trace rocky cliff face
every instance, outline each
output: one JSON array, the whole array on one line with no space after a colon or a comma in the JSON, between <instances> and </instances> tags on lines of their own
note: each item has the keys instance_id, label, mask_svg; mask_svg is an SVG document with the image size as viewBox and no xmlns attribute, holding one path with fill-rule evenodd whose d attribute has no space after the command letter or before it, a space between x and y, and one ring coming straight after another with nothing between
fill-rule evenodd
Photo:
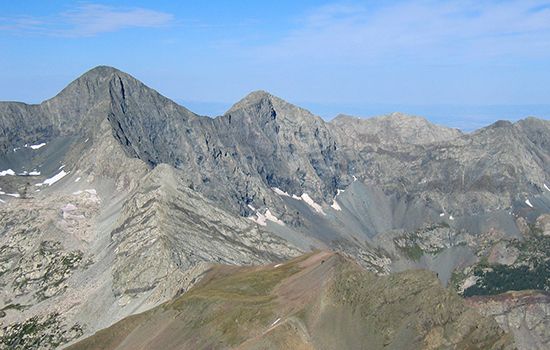
<instances>
[{"instance_id":1,"label":"rocky cliff face","mask_svg":"<svg viewBox=\"0 0 550 350\"><path fill-rule=\"evenodd\" d=\"M481 313L485 315L494 317L501 328L509 333L513 334L519 349L548 349L550 346L550 335L548 331L550 324L550 295L530 291L528 292L511 292L497 296L487 297L474 297L467 299L468 304L477 309Z\"/></svg>"},{"instance_id":2,"label":"rocky cliff face","mask_svg":"<svg viewBox=\"0 0 550 350\"><path fill-rule=\"evenodd\" d=\"M196 284L210 263L245 265L279 261L313 249L332 249L357 260L364 268L382 275L413 268L436 270L443 284L450 281L453 270L477 263L497 243L491 236L504 240L521 239L534 228L545 233L550 209L550 121L529 118L516 123L499 122L470 134L428 123L425 119L399 114L365 120L343 116L329 122L263 91L253 92L217 118L201 117L154 91L127 74L110 67L97 67L81 76L53 98L38 105L0 102L0 261L2 345L34 347L53 333L52 346L76 339L131 314L151 308Z\"/></svg>"}]
</instances>

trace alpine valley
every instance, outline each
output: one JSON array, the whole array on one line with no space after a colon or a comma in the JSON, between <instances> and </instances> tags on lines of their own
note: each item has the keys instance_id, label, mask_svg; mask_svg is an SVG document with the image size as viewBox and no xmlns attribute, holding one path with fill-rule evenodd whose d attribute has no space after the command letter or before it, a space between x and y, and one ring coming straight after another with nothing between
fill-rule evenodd
<instances>
[{"instance_id":1,"label":"alpine valley","mask_svg":"<svg viewBox=\"0 0 550 350\"><path fill-rule=\"evenodd\" d=\"M398 113L368 119L342 115L327 121L264 91L252 92L217 118L197 115L115 68L100 66L85 73L54 97L37 105L0 101L0 348L8 349L304 349L550 349L550 121L531 117L512 123L504 120L470 133L435 125L425 119Z\"/></svg>"}]
</instances>

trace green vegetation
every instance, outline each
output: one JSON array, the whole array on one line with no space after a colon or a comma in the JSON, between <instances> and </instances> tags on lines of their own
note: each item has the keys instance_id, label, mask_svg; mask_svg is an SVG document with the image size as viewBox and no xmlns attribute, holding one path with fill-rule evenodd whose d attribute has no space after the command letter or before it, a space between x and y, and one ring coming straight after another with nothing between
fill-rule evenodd
<instances>
[{"instance_id":1,"label":"green vegetation","mask_svg":"<svg viewBox=\"0 0 550 350\"><path fill-rule=\"evenodd\" d=\"M477 295L493 295L503 293L509 291L532 290L537 290L550 291L550 237L541 235L535 225L530 224L531 234L528 238L522 241L515 240L508 243L519 250L519 256L513 265L489 264L487 256L483 256L474 268L474 275L479 278L476 284L466 289L463 294L466 297ZM461 273L461 276L456 275L457 283L454 287L458 288L460 282L464 280L467 276Z\"/></svg>"},{"instance_id":2,"label":"green vegetation","mask_svg":"<svg viewBox=\"0 0 550 350\"><path fill-rule=\"evenodd\" d=\"M414 243L415 244L405 246L403 247L398 246L398 247L405 255L405 256L414 261L419 261L423 255L424 253L422 249L418 244Z\"/></svg>"},{"instance_id":3,"label":"green vegetation","mask_svg":"<svg viewBox=\"0 0 550 350\"><path fill-rule=\"evenodd\" d=\"M0 348L15 349L27 349L50 348L56 348L69 341L80 337L83 333L82 328L78 325L74 325L68 330L60 325L59 314L53 313L43 317L35 316L20 323L16 323L4 328L2 336L0 336Z\"/></svg>"},{"instance_id":4,"label":"green vegetation","mask_svg":"<svg viewBox=\"0 0 550 350\"><path fill-rule=\"evenodd\" d=\"M168 309L173 308L183 313L198 315L184 327L191 332L205 328L221 332L228 345L232 346L240 343L245 340L250 329L264 326L273 321L276 310L276 296L272 291L281 281L300 271L299 262L309 256L305 256L275 268L251 268L234 273L233 269L226 270L215 268L212 272L214 278L205 281L182 296L172 303L164 306Z\"/></svg>"},{"instance_id":5,"label":"green vegetation","mask_svg":"<svg viewBox=\"0 0 550 350\"><path fill-rule=\"evenodd\" d=\"M526 265L514 267L503 265L495 265L490 268L485 268L477 267L473 273L480 278L477 284L467 288L464 292L465 297L476 295L493 295L503 293L508 291L531 290L541 290L550 291L550 261L547 261L542 264L539 264L532 268Z\"/></svg>"}]
</instances>

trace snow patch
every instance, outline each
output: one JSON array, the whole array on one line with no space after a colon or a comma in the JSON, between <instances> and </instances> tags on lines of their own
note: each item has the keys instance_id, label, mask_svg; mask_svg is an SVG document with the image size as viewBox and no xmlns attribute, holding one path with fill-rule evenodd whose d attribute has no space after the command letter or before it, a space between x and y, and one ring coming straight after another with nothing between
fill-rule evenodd
<instances>
[{"instance_id":1,"label":"snow patch","mask_svg":"<svg viewBox=\"0 0 550 350\"><path fill-rule=\"evenodd\" d=\"M294 194L293 193L292 198L298 200L302 200L302 198Z\"/></svg>"},{"instance_id":2,"label":"snow patch","mask_svg":"<svg viewBox=\"0 0 550 350\"><path fill-rule=\"evenodd\" d=\"M39 149L47 144L45 143L39 143L41 144L32 145L28 146L32 149L35 150Z\"/></svg>"},{"instance_id":3,"label":"snow patch","mask_svg":"<svg viewBox=\"0 0 550 350\"><path fill-rule=\"evenodd\" d=\"M449 217L449 220L454 220L454 218L451 214Z\"/></svg>"},{"instance_id":4,"label":"snow patch","mask_svg":"<svg viewBox=\"0 0 550 350\"><path fill-rule=\"evenodd\" d=\"M35 170L34 170L30 172L24 171L23 172L18 174L20 176L39 176L41 173Z\"/></svg>"},{"instance_id":5,"label":"snow patch","mask_svg":"<svg viewBox=\"0 0 550 350\"><path fill-rule=\"evenodd\" d=\"M549 191L550 191L550 188L545 184L544 183L544 188Z\"/></svg>"},{"instance_id":6,"label":"snow patch","mask_svg":"<svg viewBox=\"0 0 550 350\"><path fill-rule=\"evenodd\" d=\"M307 193L303 193L301 197L306 203L310 206L318 213L323 214L321 215L326 215L323 210L321 206L314 201Z\"/></svg>"},{"instance_id":7,"label":"snow patch","mask_svg":"<svg viewBox=\"0 0 550 350\"><path fill-rule=\"evenodd\" d=\"M290 197L290 195L286 192L276 187L272 187L272 189L275 193L279 195L284 196Z\"/></svg>"},{"instance_id":8,"label":"snow patch","mask_svg":"<svg viewBox=\"0 0 550 350\"><path fill-rule=\"evenodd\" d=\"M336 196L340 195L340 194L345 192L345 190L341 189L337 189L337 195Z\"/></svg>"},{"instance_id":9,"label":"snow patch","mask_svg":"<svg viewBox=\"0 0 550 350\"><path fill-rule=\"evenodd\" d=\"M445 214L444 212L440 213L439 217L440 216L441 217L445 216Z\"/></svg>"},{"instance_id":10,"label":"snow patch","mask_svg":"<svg viewBox=\"0 0 550 350\"><path fill-rule=\"evenodd\" d=\"M277 318L271 325L270 327L274 327L281 319L282 318Z\"/></svg>"},{"instance_id":11,"label":"snow patch","mask_svg":"<svg viewBox=\"0 0 550 350\"><path fill-rule=\"evenodd\" d=\"M63 170L61 172L48 179L44 180L43 184L45 185L49 185L50 186L60 180L68 174L68 173Z\"/></svg>"},{"instance_id":12,"label":"snow patch","mask_svg":"<svg viewBox=\"0 0 550 350\"><path fill-rule=\"evenodd\" d=\"M21 195L17 193L11 194L8 193L4 195L11 196L17 198L21 197L19 196Z\"/></svg>"},{"instance_id":13,"label":"snow patch","mask_svg":"<svg viewBox=\"0 0 550 350\"><path fill-rule=\"evenodd\" d=\"M279 263L281 264L277 264L273 267L276 268L277 268L283 265L284 264Z\"/></svg>"},{"instance_id":14,"label":"snow patch","mask_svg":"<svg viewBox=\"0 0 550 350\"><path fill-rule=\"evenodd\" d=\"M255 222L259 225L261 226L265 226L267 225L266 221L266 217L262 214L258 212L256 213L256 217L252 216L248 218Z\"/></svg>"},{"instance_id":15,"label":"snow patch","mask_svg":"<svg viewBox=\"0 0 550 350\"><path fill-rule=\"evenodd\" d=\"M256 216L250 216L249 219L250 219L258 224L262 226L266 226L267 224L267 220L271 221L277 224L284 226L285 224L282 220L278 219L275 215L273 215L269 209L266 209L266 210L265 214L260 213L262 212L257 211L251 206L249 205L250 208L255 211Z\"/></svg>"},{"instance_id":16,"label":"snow patch","mask_svg":"<svg viewBox=\"0 0 550 350\"><path fill-rule=\"evenodd\" d=\"M61 165L58 170L62 170L65 166L66 165Z\"/></svg>"},{"instance_id":17,"label":"snow patch","mask_svg":"<svg viewBox=\"0 0 550 350\"><path fill-rule=\"evenodd\" d=\"M77 177L74 182L75 182L75 183L80 181L81 177Z\"/></svg>"},{"instance_id":18,"label":"snow patch","mask_svg":"<svg viewBox=\"0 0 550 350\"><path fill-rule=\"evenodd\" d=\"M534 208L534 207L531 203L529 199L528 199L526 200L525 201L525 205L526 203L529 207Z\"/></svg>"},{"instance_id":19,"label":"snow patch","mask_svg":"<svg viewBox=\"0 0 550 350\"><path fill-rule=\"evenodd\" d=\"M353 178L354 183L356 180L357 182L357 177L355 175L352 176Z\"/></svg>"},{"instance_id":20,"label":"snow patch","mask_svg":"<svg viewBox=\"0 0 550 350\"><path fill-rule=\"evenodd\" d=\"M331 206L334 210L340 211L342 210L340 206L336 200L333 200L333 202Z\"/></svg>"},{"instance_id":21,"label":"snow patch","mask_svg":"<svg viewBox=\"0 0 550 350\"><path fill-rule=\"evenodd\" d=\"M15 172L11 169L7 169L7 170L0 171L0 176L4 176L8 175L11 176L15 176Z\"/></svg>"},{"instance_id":22,"label":"snow patch","mask_svg":"<svg viewBox=\"0 0 550 350\"><path fill-rule=\"evenodd\" d=\"M1 199L0 198L0 203L5 203L5 201Z\"/></svg>"},{"instance_id":23,"label":"snow patch","mask_svg":"<svg viewBox=\"0 0 550 350\"><path fill-rule=\"evenodd\" d=\"M285 225L283 221L279 219L271 213L269 209L267 209L265 215L266 219L283 226Z\"/></svg>"}]
</instances>

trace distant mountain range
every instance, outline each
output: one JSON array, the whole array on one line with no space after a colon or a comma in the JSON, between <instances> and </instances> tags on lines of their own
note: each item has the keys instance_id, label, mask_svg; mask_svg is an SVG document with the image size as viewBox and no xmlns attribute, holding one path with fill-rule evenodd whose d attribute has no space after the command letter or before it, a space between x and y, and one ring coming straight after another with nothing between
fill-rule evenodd
<instances>
[{"instance_id":1,"label":"distant mountain range","mask_svg":"<svg viewBox=\"0 0 550 350\"><path fill-rule=\"evenodd\" d=\"M421 268L436 272L441 288L419 271L395 275L397 286L386 293L404 293L408 274L430 284L430 293L460 314L470 312L455 292L476 296L476 306L485 302L483 294L497 294L519 289L505 280L522 269L533 276L543 274L541 284L521 284L535 296L521 299L548 311L548 284L544 282L548 253L543 249L550 239L550 121L530 117L515 123L500 121L471 133L432 124L425 119L397 113L370 119L341 115L329 122L264 91L252 92L219 117L202 117L166 98L129 75L113 68L100 66L81 76L52 98L38 105L0 101L0 306L3 328L0 343L9 348L57 347L78 340L131 315L146 311L148 315L130 319L148 323L160 304L201 291L209 293L207 286L221 276L215 273L223 265L261 265L279 263L315 250L328 251L337 271L355 261L367 280L388 281L380 276ZM426 310L429 327L413 331L396 316L383 320L388 326L375 332L391 332L375 341L396 348L416 338L413 348L426 348L418 336L435 347L463 348L465 339L491 339L491 343L471 343L472 348L504 348L512 344L499 330L511 332L518 348L544 348L550 345L549 311L531 313L533 322L515 333L512 318L495 317L500 328L493 327L490 318L473 338L452 320L433 318L419 288L418 299L406 299ZM321 320L295 316L316 305L305 304L285 313L285 321L266 328L263 337L255 338L266 324L256 322L249 331L231 328L235 338L216 337L201 329L198 338L180 340L186 345L219 340L224 346L273 347L295 341L305 348L322 348ZM362 299L360 285L350 284L355 299L351 308L363 311L349 322L363 322L378 304ZM499 313L483 307L487 316L525 312L509 303L510 295ZM329 272L307 274L313 284L336 278ZM111 340L95 336L87 346L115 348ZM340 339L333 347L355 346ZM344 316L352 311L338 308L331 311ZM216 313L215 305L207 303L205 311ZM357 337L357 333L341 333L337 337ZM129 344L140 339L128 334ZM303 327L305 333L286 331ZM231 302L236 311L245 306ZM476 317L468 316L468 328ZM276 333L269 327L282 327Z\"/></svg>"}]
</instances>

